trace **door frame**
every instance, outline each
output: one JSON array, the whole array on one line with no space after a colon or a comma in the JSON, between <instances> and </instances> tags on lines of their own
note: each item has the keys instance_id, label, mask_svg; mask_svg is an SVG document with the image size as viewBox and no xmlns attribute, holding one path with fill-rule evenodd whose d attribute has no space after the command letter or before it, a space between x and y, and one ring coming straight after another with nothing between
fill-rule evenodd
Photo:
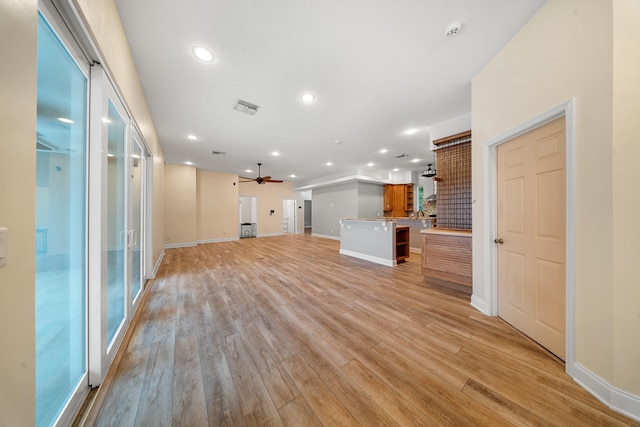
<instances>
[{"instance_id":1,"label":"door frame","mask_svg":"<svg viewBox=\"0 0 640 427\"><path fill-rule=\"evenodd\" d=\"M486 241L482 243L483 250L489 257L484 279L487 298L486 314L497 316L498 307L497 296L497 248L493 241L497 236L497 149L499 145L559 118L565 117L566 145L566 161L565 165L566 181L566 274L565 278L566 292L566 351L565 370L570 376L574 377L575 349L575 312L576 242L576 99L572 98L485 142L483 148L484 168L483 177L484 197L483 195L484 223L483 230Z\"/></svg>"}]
</instances>

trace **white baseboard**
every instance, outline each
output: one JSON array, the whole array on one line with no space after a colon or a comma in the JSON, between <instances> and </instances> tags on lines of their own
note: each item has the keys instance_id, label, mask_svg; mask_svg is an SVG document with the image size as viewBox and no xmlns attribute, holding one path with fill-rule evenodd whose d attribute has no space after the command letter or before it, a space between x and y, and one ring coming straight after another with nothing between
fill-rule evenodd
<instances>
[{"instance_id":1,"label":"white baseboard","mask_svg":"<svg viewBox=\"0 0 640 427\"><path fill-rule=\"evenodd\" d=\"M197 246L198 243L196 242L183 242L185 243L166 244L164 246L165 249L173 248L190 247Z\"/></svg>"},{"instance_id":2,"label":"white baseboard","mask_svg":"<svg viewBox=\"0 0 640 427\"><path fill-rule=\"evenodd\" d=\"M165 254L165 250L163 249L161 252L161 253L157 260L153 269L152 276L151 278L155 278L159 269Z\"/></svg>"},{"instance_id":3,"label":"white baseboard","mask_svg":"<svg viewBox=\"0 0 640 427\"><path fill-rule=\"evenodd\" d=\"M413 253L422 254L422 252L421 248L416 248L410 247L410 253Z\"/></svg>"},{"instance_id":4,"label":"white baseboard","mask_svg":"<svg viewBox=\"0 0 640 427\"><path fill-rule=\"evenodd\" d=\"M235 236L233 237L220 238L212 239L208 239L200 240L196 243L200 244L217 243L222 242L235 241L239 240L239 237Z\"/></svg>"},{"instance_id":5,"label":"white baseboard","mask_svg":"<svg viewBox=\"0 0 640 427\"><path fill-rule=\"evenodd\" d=\"M608 383L578 363L574 363L574 374L573 378L576 382L593 395L604 404L613 410L635 420L640 422L640 397L631 394L617 388Z\"/></svg>"},{"instance_id":6,"label":"white baseboard","mask_svg":"<svg viewBox=\"0 0 640 427\"><path fill-rule=\"evenodd\" d=\"M339 253L345 255L350 256L368 261L379 264L392 267L397 265L397 260L391 260L360 253L350 251L344 249L340 249Z\"/></svg>"},{"instance_id":7,"label":"white baseboard","mask_svg":"<svg viewBox=\"0 0 640 427\"><path fill-rule=\"evenodd\" d=\"M471 299L471 305L482 313L487 314L485 315L490 315L487 310L486 306L485 301L472 294Z\"/></svg>"},{"instance_id":8,"label":"white baseboard","mask_svg":"<svg viewBox=\"0 0 640 427\"><path fill-rule=\"evenodd\" d=\"M279 233L270 233L258 234L257 236L258 238L265 237L271 237L282 236L285 234L281 232L277 232Z\"/></svg>"},{"instance_id":9,"label":"white baseboard","mask_svg":"<svg viewBox=\"0 0 640 427\"><path fill-rule=\"evenodd\" d=\"M340 240L340 237L333 236L320 234L314 233L310 234L314 237L318 237L323 238L334 240Z\"/></svg>"}]
</instances>

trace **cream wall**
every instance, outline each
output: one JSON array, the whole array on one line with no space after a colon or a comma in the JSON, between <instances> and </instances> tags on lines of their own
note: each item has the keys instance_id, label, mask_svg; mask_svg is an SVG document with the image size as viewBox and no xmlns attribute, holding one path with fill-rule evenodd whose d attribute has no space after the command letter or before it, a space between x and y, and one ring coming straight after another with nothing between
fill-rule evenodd
<instances>
[{"instance_id":1,"label":"cream wall","mask_svg":"<svg viewBox=\"0 0 640 427\"><path fill-rule=\"evenodd\" d=\"M196 175L197 179L197 227L198 241L203 242L225 240L231 240L239 238L239 192L238 175L203 171L198 170Z\"/></svg>"},{"instance_id":2,"label":"cream wall","mask_svg":"<svg viewBox=\"0 0 640 427\"><path fill-rule=\"evenodd\" d=\"M36 153L34 143L36 131L37 45L38 2L34 0L0 1L0 53L3 59L0 63L0 127L2 134L0 147L0 227L9 227L9 265L0 268L0 340L2 347L0 354L0 426L26 426L35 424L35 232ZM83 2L82 9L101 49L110 54L105 56L108 67L116 79L127 104L139 125L154 156L154 193L152 209L154 213L154 259L158 259L162 251L163 235L163 157L129 51L119 19L111 0Z\"/></svg>"},{"instance_id":3,"label":"cream wall","mask_svg":"<svg viewBox=\"0 0 640 427\"><path fill-rule=\"evenodd\" d=\"M26 426L35 424L35 233L36 152L34 145L36 129L37 45L37 1L33 0L0 1L0 70L0 126L2 138L0 142L0 226L9 228L8 264L0 269L0 340L2 347L0 354L0 426Z\"/></svg>"},{"instance_id":4,"label":"cream wall","mask_svg":"<svg viewBox=\"0 0 640 427\"><path fill-rule=\"evenodd\" d=\"M304 233L304 199L301 193L293 191L291 182L286 181L281 183L264 184L260 185L254 182L240 184L240 196L254 196L257 198L258 218L258 236L273 235L282 233L283 204L283 199L292 199L296 200L297 220L297 229L298 233ZM270 210L274 210L274 214L270 215Z\"/></svg>"},{"instance_id":5,"label":"cream wall","mask_svg":"<svg viewBox=\"0 0 640 427\"><path fill-rule=\"evenodd\" d=\"M488 290L486 281L489 259L483 248L484 242L495 237L484 235L485 215L483 179L487 160L482 153L485 142L576 96L576 230L577 234L576 275L575 359L577 363L608 383L630 393L640 394L639 367L640 356L638 287L633 285L633 259L638 260L638 226L627 209L631 207L637 212L640 205L632 161L638 158L638 143L631 144L632 126L619 110L625 110L637 95L638 70L628 71L621 62L614 67L614 34L624 39L616 42L616 60L621 61L631 53L628 38L638 36L638 21L629 14L633 1L555 0L546 3L529 22L472 81L473 178L473 228L473 266L474 296L487 304ZM614 8L616 21L622 21L623 27L614 30ZM628 63L637 67L638 52L635 44L635 58ZM633 94L624 94L633 85ZM616 78L614 103L614 77Z\"/></svg>"},{"instance_id":6,"label":"cream wall","mask_svg":"<svg viewBox=\"0 0 640 427\"><path fill-rule=\"evenodd\" d=\"M196 186L196 168L189 166L167 164L164 169L165 185L164 184L165 192L165 245L169 246L192 245L197 243L196 204L197 197Z\"/></svg>"},{"instance_id":7,"label":"cream wall","mask_svg":"<svg viewBox=\"0 0 640 427\"><path fill-rule=\"evenodd\" d=\"M124 98L124 102L136 123L153 157L152 174L153 178L152 191L152 203L153 259L155 264L162 254L164 242L164 156L142 88L114 0L75 0L81 15L93 37L97 42L97 47L103 60L102 65L108 70L120 93Z\"/></svg>"},{"instance_id":8,"label":"cream wall","mask_svg":"<svg viewBox=\"0 0 640 427\"><path fill-rule=\"evenodd\" d=\"M637 217L640 210L640 194L638 174L638 162L640 158L640 140L638 136L638 122L640 118L640 109L638 102L640 98L640 3L636 0L615 0L613 4L614 41L613 50L613 157L612 161L613 179L613 326L613 384L622 389L640 396L640 287L638 283L638 262L640 258L640 222Z\"/></svg>"}]
</instances>

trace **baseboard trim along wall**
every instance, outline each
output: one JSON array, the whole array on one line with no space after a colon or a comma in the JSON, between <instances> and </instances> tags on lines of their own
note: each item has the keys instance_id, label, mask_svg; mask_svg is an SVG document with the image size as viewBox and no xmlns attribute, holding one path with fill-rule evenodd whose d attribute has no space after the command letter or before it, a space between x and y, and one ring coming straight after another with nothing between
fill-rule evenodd
<instances>
[{"instance_id":1,"label":"baseboard trim along wall","mask_svg":"<svg viewBox=\"0 0 640 427\"><path fill-rule=\"evenodd\" d=\"M334 240L340 240L340 237L336 236L324 235L323 234L311 233L312 237L317 237L329 239Z\"/></svg>"},{"instance_id":2,"label":"baseboard trim along wall","mask_svg":"<svg viewBox=\"0 0 640 427\"><path fill-rule=\"evenodd\" d=\"M391 260L373 256L343 249L340 249L339 254L345 255L361 259L383 265L392 267L397 265L397 260Z\"/></svg>"},{"instance_id":3,"label":"baseboard trim along wall","mask_svg":"<svg viewBox=\"0 0 640 427\"><path fill-rule=\"evenodd\" d=\"M152 275L149 279L155 278L159 269L165 254L165 250L163 249L161 252L161 253L157 260L153 269Z\"/></svg>"},{"instance_id":4,"label":"baseboard trim along wall","mask_svg":"<svg viewBox=\"0 0 640 427\"><path fill-rule=\"evenodd\" d=\"M631 394L617 388L608 383L578 363L573 364L575 374L573 378L577 383L603 403L613 410L633 419L640 422L640 397Z\"/></svg>"},{"instance_id":5,"label":"baseboard trim along wall","mask_svg":"<svg viewBox=\"0 0 640 427\"><path fill-rule=\"evenodd\" d=\"M282 236L285 234L281 232L278 233L272 233L258 234L257 236L258 238L267 237L273 237Z\"/></svg>"},{"instance_id":6,"label":"baseboard trim along wall","mask_svg":"<svg viewBox=\"0 0 640 427\"><path fill-rule=\"evenodd\" d=\"M196 243L199 244L217 243L221 242L236 241L240 239L240 238L236 236L232 237L220 238L212 239L208 239L200 240Z\"/></svg>"},{"instance_id":7,"label":"baseboard trim along wall","mask_svg":"<svg viewBox=\"0 0 640 427\"><path fill-rule=\"evenodd\" d=\"M183 242L185 243L166 244L164 245L164 249L177 248L184 247L188 247L197 246L198 242Z\"/></svg>"}]
</instances>

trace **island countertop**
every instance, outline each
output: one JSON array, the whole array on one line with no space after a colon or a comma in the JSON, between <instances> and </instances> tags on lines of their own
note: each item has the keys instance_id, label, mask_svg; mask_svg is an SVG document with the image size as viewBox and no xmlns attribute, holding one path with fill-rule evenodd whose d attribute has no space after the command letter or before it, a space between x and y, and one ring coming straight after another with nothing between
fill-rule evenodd
<instances>
[{"instance_id":1,"label":"island countertop","mask_svg":"<svg viewBox=\"0 0 640 427\"><path fill-rule=\"evenodd\" d=\"M470 230L453 229L435 228L428 229L424 229L419 232L425 234L429 234L450 235L455 236L472 237L472 231Z\"/></svg>"}]
</instances>

